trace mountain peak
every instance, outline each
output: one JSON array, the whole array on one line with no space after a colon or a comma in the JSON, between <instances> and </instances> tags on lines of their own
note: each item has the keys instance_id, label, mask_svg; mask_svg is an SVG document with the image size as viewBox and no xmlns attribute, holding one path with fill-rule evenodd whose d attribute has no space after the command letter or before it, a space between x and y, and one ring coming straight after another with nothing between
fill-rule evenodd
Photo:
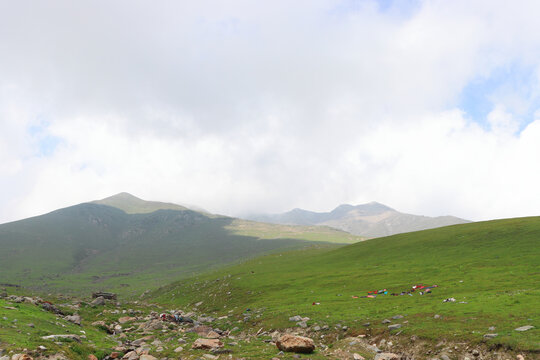
<instances>
[{"instance_id":1,"label":"mountain peak","mask_svg":"<svg viewBox=\"0 0 540 360\"><path fill-rule=\"evenodd\" d=\"M122 192L115 195L99 200L93 201L92 203L115 207L129 214L144 213L150 213L159 210L188 210L187 208L176 204L152 201L146 201L126 192Z\"/></svg>"}]
</instances>

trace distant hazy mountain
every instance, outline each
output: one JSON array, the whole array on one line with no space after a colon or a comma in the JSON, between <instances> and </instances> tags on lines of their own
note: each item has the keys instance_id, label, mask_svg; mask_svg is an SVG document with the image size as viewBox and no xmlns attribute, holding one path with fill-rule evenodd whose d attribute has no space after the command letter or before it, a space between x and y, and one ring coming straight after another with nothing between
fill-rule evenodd
<instances>
[{"instance_id":1,"label":"distant hazy mountain","mask_svg":"<svg viewBox=\"0 0 540 360\"><path fill-rule=\"evenodd\" d=\"M236 261L270 251L290 249L313 245L315 241L351 243L362 239L328 227L287 226L272 224L265 224L194 211L175 204L145 201L126 193L122 193L105 199L60 209L44 215L0 225L0 284L16 284L43 290L54 289L67 289L78 292L94 289L124 289L128 291L137 291L142 287L155 287L178 278L225 263Z\"/></svg>"},{"instance_id":2,"label":"distant hazy mountain","mask_svg":"<svg viewBox=\"0 0 540 360\"><path fill-rule=\"evenodd\" d=\"M386 236L396 234L470 222L453 216L446 216L432 217L408 214L399 212L385 205L375 202L355 206L347 204L341 205L330 212L314 212L297 208L285 213L269 215L257 215L249 216L248 219L265 222L280 224L319 225L325 225L349 232L356 235L370 238Z\"/></svg>"}]
</instances>

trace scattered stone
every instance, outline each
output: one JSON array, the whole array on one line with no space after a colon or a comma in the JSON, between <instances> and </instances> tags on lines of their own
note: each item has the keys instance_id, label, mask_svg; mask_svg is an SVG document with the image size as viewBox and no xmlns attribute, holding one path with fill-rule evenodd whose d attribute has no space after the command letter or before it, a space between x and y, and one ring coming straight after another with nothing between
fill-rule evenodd
<instances>
[{"instance_id":1,"label":"scattered stone","mask_svg":"<svg viewBox=\"0 0 540 360\"><path fill-rule=\"evenodd\" d=\"M302 317L301 317L298 315L292 317L291 318L290 316L289 321L293 322L297 322L302 321Z\"/></svg>"},{"instance_id":2,"label":"scattered stone","mask_svg":"<svg viewBox=\"0 0 540 360\"><path fill-rule=\"evenodd\" d=\"M28 326L31 328L35 328L35 325L33 323L29 323Z\"/></svg>"},{"instance_id":3,"label":"scattered stone","mask_svg":"<svg viewBox=\"0 0 540 360\"><path fill-rule=\"evenodd\" d=\"M443 354L440 356L441 360L451 360L449 356L445 354Z\"/></svg>"},{"instance_id":4,"label":"scattered stone","mask_svg":"<svg viewBox=\"0 0 540 360\"><path fill-rule=\"evenodd\" d=\"M379 353L375 356L374 360L399 360L400 358L397 354L391 353Z\"/></svg>"},{"instance_id":5,"label":"scattered stone","mask_svg":"<svg viewBox=\"0 0 540 360\"><path fill-rule=\"evenodd\" d=\"M534 326L528 325L527 326L523 326L515 329L515 331L520 331L520 332L529 330L534 328Z\"/></svg>"},{"instance_id":6,"label":"scattered stone","mask_svg":"<svg viewBox=\"0 0 540 360\"><path fill-rule=\"evenodd\" d=\"M393 325L389 325L388 328L390 330L396 330L400 328L401 328L402 325L400 324L391 324Z\"/></svg>"},{"instance_id":7,"label":"scattered stone","mask_svg":"<svg viewBox=\"0 0 540 360\"><path fill-rule=\"evenodd\" d=\"M441 315L437 314L435 315L434 316L435 319L440 319L441 317Z\"/></svg>"},{"instance_id":8,"label":"scattered stone","mask_svg":"<svg viewBox=\"0 0 540 360\"><path fill-rule=\"evenodd\" d=\"M218 339L210 339L200 338L196 340L195 341L192 346L192 349L202 349L211 350L209 349L219 348L224 346L222 342Z\"/></svg>"},{"instance_id":9,"label":"scattered stone","mask_svg":"<svg viewBox=\"0 0 540 360\"><path fill-rule=\"evenodd\" d=\"M371 325L368 321L367 323L364 323L363 326L365 327L369 327Z\"/></svg>"},{"instance_id":10,"label":"scattered stone","mask_svg":"<svg viewBox=\"0 0 540 360\"><path fill-rule=\"evenodd\" d=\"M81 342L81 340L79 336L70 334L64 334L62 335L53 335L43 336L42 339L47 340L56 340L69 339L74 340L78 342Z\"/></svg>"},{"instance_id":11,"label":"scattered stone","mask_svg":"<svg viewBox=\"0 0 540 360\"><path fill-rule=\"evenodd\" d=\"M288 334L284 334L276 343L278 349L286 352L305 353L312 353L315 348L313 340L309 338L301 336L297 336Z\"/></svg>"},{"instance_id":12,"label":"scattered stone","mask_svg":"<svg viewBox=\"0 0 540 360\"><path fill-rule=\"evenodd\" d=\"M98 360L98 359L95 355L91 354L92 355L89 355L87 359L90 360Z\"/></svg>"},{"instance_id":13,"label":"scattered stone","mask_svg":"<svg viewBox=\"0 0 540 360\"><path fill-rule=\"evenodd\" d=\"M480 352L476 349L475 349L473 350L472 351L472 355L476 357L480 356Z\"/></svg>"},{"instance_id":14,"label":"scattered stone","mask_svg":"<svg viewBox=\"0 0 540 360\"><path fill-rule=\"evenodd\" d=\"M395 320L403 318L405 316L401 315L397 315L395 316L394 316L391 318Z\"/></svg>"},{"instance_id":15,"label":"scattered stone","mask_svg":"<svg viewBox=\"0 0 540 360\"><path fill-rule=\"evenodd\" d=\"M321 327L319 326L315 326L314 328L313 326L313 331L320 331L321 329Z\"/></svg>"},{"instance_id":16,"label":"scattered stone","mask_svg":"<svg viewBox=\"0 0 540 360\"><path fill-rule=\"evenodd\" d=\"M520 354L518 354L516 358L518 359L516 360L525 360L524 356Z\"/></svg>"},{"instance_id":17,"label":"scattered stone","mask_svg":"<svg viewBox=\"0 0 540 360\"><path fill-rule=\"evenodd\" d=\"M66 315L65 320L69 321L75 324L80 326L81 324L81 317L77 314L73 314L75 315L67 316Z\"/></svg>"},{"instance_id":18,"label":"scattered stone","mask_svg":"<svg viewBox=\"0 0 540 360\"><path fill-rule=\"evenodd\" d=\"M490 331L495 331L496 329L496 327L492 326L487 329Z\"/></svg>"},{"instance_id":19,"label":"scattered stone","mask_svg":"<svg viewBox=\"0 0 540 360\"><path fill-rule=\"evenodd\" d=\"M209 354L204 354L203 357L204 358L211 360L214 360L219 358L219 356L217 356Z\"/></svg>"},{"instance_id":20,"label":"scattered stone","mask_svg":"<svg viewBox=\"0 0 540 360\"><path fill-rule=\"evenodd\" d=\"M448 298L442 301L445 302L456 302L456 299L452 297L453 298Z\"/></svg>"},{"instance_id":21,"label":"scattered stone","mask_svg":"<svg viewBox=\"0 0 540 360\"><path fill-rule=\"evenodd\" d=\"M104 299L111 300L117 300L117 294L113 293L103 292L97 292L92 294L92 298L97 299L95 298L103 297Z\"/></svg>"},{"instance_id":22,"label":"scattered stone","mask_svg":"<svg viewBox=\"0 0 540 360\"><path fill-rule=\"evenodd\" d=\"M96 298L90 303L93 306L101 306L105 305L105 298L101 296L100 296Z\"/></svg>"},{"instance_id":23,"label":"scattered stone","mask_svg":"<svg viewBox=\"0 0 540 360\"><path fill-rule=\"evenodd\" d=\"M220 337L220 335L215 331L211 330L206 336L207 338L214 339L219 339Z\"/></svg>"},{"instance_id":24,"label":"scattered stone","mask_svg":"<svg viewBox=\"0 0 540 360\"><path fill-rule=\"evenodd\" d=\"M135 317L125 316L127 317L122 317L118 319L118 321L120 324L124 324L128 322L135 321L136 319Z\"/></svg>"},{"instance_id":25,"label":"scattered stone","mask_svg":"<svg viewBox=\"0 0 540 360\"><path fill-rule=\"evenodd\" d=\"M299 321L301 322L298 322L295 324L302 328L307 328L307 323L304 321Z\"/></svg>"},{"instance_id":26,"label":"scattered stone","mask_svg":"<svg viewBox=\"0 0 540 360\"><path fill-rule=\"evenodd\" d=\"M139 360L157 360L157 358L151 355L145 354L144 354L139 357Z\"/></svg>"},{"instance_id":27,"label":"scattered stone","mask_svg":"<svg viewBox=\"0 0 540 360\"><path fill-rule=\"evenodd\" d=\"M499 335L496 333L492 333L494 334L486 334L482 337L489 339L491 339L496 337Z\"/></svg>"},{"instance_id":28,"label":"scattered stone","mask_svg":"<svg viewBox=\"0 0 540 360\"><path fill-rule=\"evenodd\" d=\"M388 319L384 319L382 322L382 324L387 324L392 322Z\"/></svg>"},{"instance_id":29,"label":"scattered stone","mask_svg":"<svg viewBox=\"0 0 540 360\"><path fill-rule=\"evenodd\" d=\"M366 359L357 353L354 353L353 355L353 359L356 360L364 360Z\"/></svg>"},{"instance_id":30,"label":"scattered stone","mask_svg":"<svg viewBox=\"0 0 540 360\"><path fill-rule=\"evenodd\" d=\"M179 353L177 352L182 352L183 350L183 348L184 347L181 346L177 347L175 350L174 348L174 352Z\"/></svg>"}]
</instances>

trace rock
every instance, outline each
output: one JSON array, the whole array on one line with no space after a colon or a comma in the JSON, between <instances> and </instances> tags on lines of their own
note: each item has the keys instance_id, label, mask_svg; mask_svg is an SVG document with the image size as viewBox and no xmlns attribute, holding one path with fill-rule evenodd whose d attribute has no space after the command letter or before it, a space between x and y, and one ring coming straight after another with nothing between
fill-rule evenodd
<instances>
[{"instance_id":1,"label":"rock","mask_svg":"<svg viewBox=\"0 0 540 360\"><path fill-rule=\"evenodd\" d=\"M480 352L476 349L475 348L472 352L472 355L476 357L480 356Z\"/></svg>"},{"instance_id":2,"label":"rock","mask_svg":"<svg viewBox=\"0 0 540 360\"><path fill-rule=\"evenodd\" d=\"M207 332L209 333L205 336L208 338L213 339L219 339L220 337L220 335L216 332L212 330L213 331Z\"/></svg>"},{"instance_id":3,"label":"rock","mask_svg":"<svg viewBox=\"0 0 540 360\"><path fill-rule=\"evenodd\" d=\"M92 355L89 355L87 359L90 360L98 360L98 359L95 355L91 354Z\"/></svg>"},{"instance_id":4,"label":"rock","mask_svg":"<svg viewBox=\"0 0 540 360\"><path fill-rule=\"evenodd\" d=\"M518 354L516 358L518 359L516 360L525 360L524 356L520 354Z\"/></svg>"},{"instance_id":5,"label":"rock","mask_svg":"<svg viewBox=\"0 0 540 360\"><path fill-rule=\"evenodd\" d=\"M393 325L389 325L388 328L390 330L395 330L401 328L402 325L400 324L391 324Z\"/></svg>"},{"instance_id":6,"label":"rock","mask_svg":"<svg viewBox=\"0 0 540 360\"><path fill-rule=\"evenodd\" d=\"M139 358L138 354L134 351L128 351L122 358L122 359L131 360L135 360Z\"/></svg>"},{"instance_id":7,"label":"rock","mask_svg":"<svg viewBox=\"0 0 540 360\"><path fill-rule=\"evenodd\" d=\"M33 360L33 359L30 355L26 354L19 354L19 355L17 358L15 354L12 358L13 360L13 357L16 357L16 360Z\"/></svg>"},{"instance_id":8,"label":"rock","mask_svg":"<svg viewBox=\"0 0 540 360\"><path fill-rule=\"evenodd\" d=\"M153 319L139 325L139 330L148 331L160 330L162 329L164 324L163 323L161 320L155 319Z\"/></svg>"},{"instance_id":9,"label":"rock","mask_svg":"<svg viewBox=\"0 0 540 360\"><path fill-rule=\"evenodd\" d=\"M109 354L109 358L111 359L115 359L119 358L121 354L118 352L111 352L113 353Z\"/></svg>"},{"instance_id":10,"label":"rock","mask_svg":"<svg viewBox=\"0 0 540 360\"><path fill-rule=\"evenodd\" d=\"M357 353L354 353L353 355L353 359L356 360L364 360L366 359Z\"/></svg>"},{"instance_id":11,"label":"rock","mask_svg":"<svg viewBox=\"0 0 540 360\"><path fill-rule=\"evenodd\" d=\"M192 349L204 349L209 350L211 349L223 347L223 343L218 339L212 339L198 338L200 339L196 339L192 346Z\"/></svg>"},{"instance_id":12,"label":"rock","mask_svg":"<svg viewBox=\"0 0 540 360\"><path fill-rule=\"evenodd\" d=\"M100 296L96 298L90 303L93 306L100 306L105 305L105 298L101 296Z\"/></svg>"},{"instance_id":13,"label":"rock","mask_svg":"<svg viewBox=\"0 0 540 360\"><path fill-rule=\"evenodd\" d=\"M177 347L175 350L174 348L174 352L179 353L177 352L182 352L183 350L183 348L184 347L181 346Z\"/></svg>"},{"instance_id":14,"label":"rock","mask_svg":"<svg viewBox=\"0 0 540 360\"><path fill-rule=\"evenodd\" d=\"M388 319L384 319L382 322L382 324L387 324L392 322Z\"/></svg>"},{"instance_id":15,"label":"rock","mask_svg":"<svg viewBox=\"0 0 540 360\"><path fill-rule=\"evenodd\" d=\"M120 324L124 324L128 322L135 321L136 319L135 317L125 316L127 317L122 317L118 319L118 321Z\"/></svg>"},{"instance_id":16,"label":"rock","mask_svg":"<svg viewBox=\"0 0 540 360\"><path fill-rule=\"evenodd\" d=\"M307 328L307 323L304 321L299 321L301 322L298 322L295 324L302 328Z\"/></svg>"},{"instance_id":17,"label":"rock","mask_svg":"<svg viewBox=\"0 0 540 360\"><path fill-rule=\"evenodd\" d=\"M313 331L320 331L321 329L321 327L319 326L315 326L314 328L313 326Z\"/></svg>"},{"instance_id":18,"label":"rock","mask_svg":"<svg viewBox=\"0 0 540 360\"><path fill-rule=\"evenodd\" d=\"M137 339L131 342L132 345L135 346L139 346L144 343L146 343L146 342L154 339L154 336L149 335L142 338Z\"/></svg>"},{"instance_id":19,"label":"rock","mask_svg":"<svg viewBox=\"0 0 540 360\"><path fill-rule=\"evenodd\" d=\"M117 300L117 294L113 293L103 292L97 292L92 294L92 298L96 298L103 297L104 299L111 300Z\"/></svg>"},{"instance_id":20,"label":"rock","mask_svg":"<svg viewBox=\"0 0 540 360\"><path fill-rule=\"evenodd\" d=\"M434 316L435 319L440 319L441 317L441 315L437 314L435 315Z\"/></svg>"},{"instance_id":21,"label":"rock","mask_svg":"<svg viewBox=\"0 0 540 360\"><path fill-rule=\"evenodd\" d=\"M364 323L363 326L365 327L369 327L371 325L368 321L367 323Z\"/></svg>"},{"instance_id":22,"label":"rock","mask_svg":"<svg viewBox=\"0 0 540 360\"><path fill-rule=\"evenodd\" d=\"M203 357L204 358L211 360L214 360L219 358L219 356L217 356L209 354L204 354Z\"/></svg>"},{"instance_id":23,"label":"rock","mask_svg":"<svg viewBox=\"0 0 540 360\"><path fill-rule=\"evenodd\" d=\"M70 334L63 334L61 335L53 335L43 336L42 339L47 340L56 340L69 339L74 340L78 342L81 342L81 340L79 336Z\"/></svg>"},{"instance_id":24,"label":"rock","mask_svg":"<svg viewBox=\"0 0 540 360\"><path fill-rule=\"evenodd\" d=\"M31 328L35 328L35 325L33 323L29 323L28 326Z\"/></svg>"},{"instance_id":25,"label":"rock","mask_svg":"<svg viewBox=\"0 0 540 360\"><path fill-rule=\"evenodd\" d=\"M315 348L314 341L311 339L306 337L287 334L285 334L275 343L278 349L286 352L305 353L312 353Z\"/></svg>"},{"instance_id":26,"label":"rock","mask_svg":"<svg viewBox=\"0 0 540 360\"><path fill-rule=\"evenodd\" d=\"M445 354L443 354L440 356L441 360L451 360L449 356Z\"/></svg>"},{"instance_id":27,"label":"rock","mask_svg":"<svg viewBox=\"0 0 540 360\"><path fill-rule=\"evenodd\" d=\"M144 354L139 357L139 360L157 360L157 358L151 355L145 354Z\"/></svg>"},{"instance_id":28,"label":"rock","mask_svg":"<svg viewBox=\"0 0 540 360\"><path fill-rule=\"evenodd\" d=\"M375 356L374 360L399 360L400 358L397 354L391 353L379 353Z\"/></svg>"},{"instance_id":29,"label":"rock","mask_svg":"<svg viewBox=\"0 0 540 360\"><path fill-rule=\"evenodd\" d=\"M494 333L492 334L486 334L482 337L489 339L490 339L494 338L498 336L498 334Z\"/></svg>"},{"instance_id":30,"label":"rock","mask_svg":"<svg viewBox=\"0 0 540 360\"><path fill-rule=\"evenodd\" d=\"M395 316L394 316L391 318L395 320L403 318L405 316L401 315L397 315Z\"/></svg>"},{"instance_id":31,"label":"rock","mask_svg":"<svg viewBox=\"0 0 540 360\"><path fill-rule=\"evenodd\" d=\"M492 326L487 329L490 331L495 331L496 329L496 327Z\"/></svg>"},{"instance_id":32,"label":"rock","mask_svg":"<svg viewBox=\"0 0 540 360\"><path fill-rule=\"evenodd\" d=\"M64 319L73 323L80 326L81 324L81 317L77 314L73 314L75 315L67 316Z\"/></svg>"},{"instance_id":33,"label":"rock","mask_svg":"<svg viewBox=\"0 0 540 360\"><path fill-rule=\"evenodd\" d=\"M534 328L534 326L528 325L527 326L523 326L515 329L515 331L520 331L520 332L529 330Z\"/></svg>"},{"instance_id":34,"label":"rock","mask_svg":"<svg viewBox=\"0 0 540 360\"><path fill-rule=\"evenodd\" d=\"M291 318L290 316L289 321L293 322L297 322L302 321L302 317L301 317L298 315L292 317Z\"/></svg>"},{"instance_id":35,"label":"rock","mask_svg":"<svg viewBox=\"0 0 540 360\"><path fill-rule=\"evenodd\" d=\"M0 360L10 360L10 357L8 356L0 356Z\"/></svg>"},{"instance_id":36,"label":"rock","mask_svg":"<svg viewBox=\"0 0 540 360\"><path fill-rule=\"evenodd\" d=\"M213 331L212 327L205 325L198 325L200 326L195 326L192 330L192 332L196 332L199 336L202 336L206 337L211 331Z\"/></svg>"}]
</instances>

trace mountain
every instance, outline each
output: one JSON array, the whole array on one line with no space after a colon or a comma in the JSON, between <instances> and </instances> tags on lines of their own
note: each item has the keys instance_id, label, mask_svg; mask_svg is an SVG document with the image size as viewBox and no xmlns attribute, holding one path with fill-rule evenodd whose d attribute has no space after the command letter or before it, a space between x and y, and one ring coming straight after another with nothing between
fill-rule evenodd
<instances>
[{"instance_id":1,"label":"mountain","mask_svg":"<svg viewBox=\"0 0 540 360\"><path fill-rule=\"evenodd\" d=\"M467 349L459 343L487 344L486 349L508 348L532 351L531 357L536 359L540 348L540 287L540 216L463 224L373 239L338 248L318 247L262 256L170 284L148 295L146 301L168 304L168 308L192 309L194 304L204 301L198 309L216 318L227 315L229 319L239 319L257 329L277 329L297 327L298 322L288 320L295 315L307 318L308 335L326 335L338 328L347 344L351 342L350 334L363 334L372 343L375 336L393 340L392 352L412 348L427 340L434 346L444 338L448 349L455 344L453 359L462 359ZM439 285L428 294L421 295L420 291L393 296L408 291L416 284ZM368 291L387 289L388 294L367 299ZM485 337L489 327L496 327L496 338ZM524 325L533 325L532 329L525 332L513 330ZM389 325L400 324L402 329L390 330ZM411 346L413 334L417 338L415 346ZM326 325L330 330L316 331ZM425 352L413 358L425 358ZM353 358L335 355L340 359Z\"/></svg>"},{"instance_id":2,"label":"mountain","mask_svg":"<svg viewBox=\"0 0 540 360\"><path fill-rule=\"evenodd\" d=\"M342 243L359 241L363 239L332 228L312 226L288 226L260 223L194 211L175 204L144 201L126 193L122 193L105 199L60 209L44 215L0 225L0 283L16 284L43 290L58 289L65 291L82 292L94 289L112 289L127 292L137 292L141 289L151 288L180 277L266 252L290 249L313 245L317 241Z\"/></svg>"},{"instance_id":3,"label":"mountain","mask_svg":"<svg viewBox=\"0 0 540 360\"><path fill-rule=\"evenodd\" d=\"M446 226L470 222L470 221L451 216L429 217L402 213L382 204L375 202L355 206L347 204L341 205L330 212L313 212L297 208L282 214L248 216L250 220L281 224L314 225L323 225L333 227L362 237L373 238Z\"/></svg>"}]
</instances>

